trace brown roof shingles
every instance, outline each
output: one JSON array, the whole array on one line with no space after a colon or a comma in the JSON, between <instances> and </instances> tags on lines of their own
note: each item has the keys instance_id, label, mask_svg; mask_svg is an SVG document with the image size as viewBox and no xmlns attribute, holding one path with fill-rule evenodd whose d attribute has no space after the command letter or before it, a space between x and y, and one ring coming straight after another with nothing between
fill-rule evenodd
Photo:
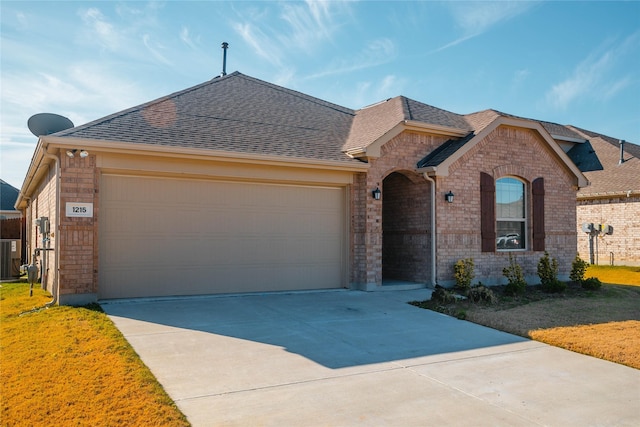
<instances>
[{"instance_id":1,"label":"brown roof shingles","mask_svg":"<svg viewBox=\"0 0 640 427\"><path fill-rule=\"evenodd\" d=\"M354 114L352 110L316 98L255 79L236 72L210 81L152 102L138 106L85 125L60 132L56 136L73 137L192 148L336 161L353 162L351 158L342 153L341 148L349 132Z\"/></svg>"},{"instance_id":2,"label":"brown roof shingles","mask_svg":"<svg viewBox=\"0 0 640 427\"><path fill-rule=\"evenodd\" d=\"M220 151L344 162L358 162L346 155L346 151L365 148L405 121L411 121L468 132L466 137L449 141L422 160L422 166L439 164L499 117L517 117L494 110L487 110L465 115L461 115L424 104L402 96L395 97L356 111L235 72L148 103L128 109L89 123L54 134L54 136L115 141L137 144L197 148ZM640 147L629 145L629 152L635 155L633 159L608 178L600 179L600 175L587 176L595 184L581 190L582 194L626 188L630 185L639 186L637 166ZM550 134L579 139L590 139L599 155L617 157L616 141L611 138L581 129L532 120L540 123ZM611 167L603 162L606 171Z\"/></svg>"},{"instance_id":3,"label":"brown roof shingles","mask_svg":"<svg viewBox=\"0 0 640 427\"><path fill-rule=\"evenodd\" d=\"M625 160L622 164L619 163L620 157L619 148L612 144L608 141L598 136L590 139L590 143L603 166L602 170L587 172L583 172L592 185L579 189L578 198L602 197L611 196L609 197L624 195L629 191L635 194L640 193L640 158L633 156L630 152L638 152L640 147L631 143L627 143L625 148L629 149L624 156Z\"/></svg>"}]
</instances>

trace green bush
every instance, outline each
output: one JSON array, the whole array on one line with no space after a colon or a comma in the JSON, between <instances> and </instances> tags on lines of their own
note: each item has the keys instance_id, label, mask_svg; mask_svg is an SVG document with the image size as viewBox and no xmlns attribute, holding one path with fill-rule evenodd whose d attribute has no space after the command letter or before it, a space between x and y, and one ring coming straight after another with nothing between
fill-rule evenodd
<instances>
[{"instance_id":1,"label":"green bush","mask_svg":"<svg viewBox=\"0 0 640 427\"><path fill-rule=\"evenodd\" d=\"M476 286L471 287L468 294L468 299L472 302L476 303L480 303L493 304L497 302L497 298L492 290L480 284Z\"/></svg>"},{"instance_id":2,"label":"green bush","mask_svg":"<svg viewBox=\"0 0 640 427\"><path fill-rule=\"evenodd\" d=\"M581 284L582 288L589 290L598 290L602 287L602 282L596 277L591 277L587 279L582 281Z\"/></svg>"},{"instance_id":3,"label":"green bush","mask_svg":"<svg viewBox=\"0 0 640 427\"><path fill-rule=\"evenodd\" d=\"M572 264L572 268L570 274L570 280L576 283L582 284L584 280L584 276L589 265L587 261L582 260L577 254Z\"/></svg>"},{"instance_id":4,"label":"green bush","mask_svg":"<svg viewBox=\"0 0 640 427\"><path fill-rule=\"evenodd\" d=\"M475 276L474 271L474 262L472 258L458 260L454 266L454 278L456 282L456 288L466 295L469 291L472 281Z\"/></svg>"},{"instance_id":5,"label":"green bush","mask_svg":"<svg viewBox=\"0 0 640 427\"><path fill-rule=\"evenodd\" d=\"M550 256L546 250L544 256L539 261L537 267L538 275L541 281L541 287L544 292L553 293L563 292L566 288L566 284L558 280L557 276L558 274L558 263L556 259Z\"/></svg>"},{"instance_id":6,"label":"green bush","mask_svg":"<svg viewBox=\"0 0 640 427\"><path fill-rule=\"evenodd\" d=\"M509 254L509 266L504 268L503 269L503 276L507 277L508 283L505 288L505 293L508 295L519 295L524 293L527 285L523 274L521 266L519 265L511 254Z\"/></svg>"},{"instance_id":7,"label":"green bush","mask_svg":"<svg viewBox=\"0 0 640 427\"><path fill-rule=\"evenodd\" d=\"M456 298L454 294L450 291L440 286L436 286L436 288L433 292L431 296L431 300L443 304L450 304L455 302Z\"/></svg>"}]
</instances>

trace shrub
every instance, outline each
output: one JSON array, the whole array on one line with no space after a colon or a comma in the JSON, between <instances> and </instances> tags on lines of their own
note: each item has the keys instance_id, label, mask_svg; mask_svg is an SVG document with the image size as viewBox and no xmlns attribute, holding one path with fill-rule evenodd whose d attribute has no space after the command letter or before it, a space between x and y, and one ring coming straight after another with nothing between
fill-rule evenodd
<instances>
[{"instance_id":1,"label":"shrub","mask_svg":"<svg viewBox=\"0 0 640 427\"><path fill-rule=\"evenodd\" d=\"M443 304L450 304L455 302L456 298L454 294L450 291L440 286L436 286L436 287L431 296L431 300Z\"/></svg>"},{"instance_id":2,"label":"shrub","mask_svg":"<svg viewBox=\"0 0 640 427\"><path fill-rule=\"evenodd\" d=\"M570 274L570 280L576 283L580 283L581 284L584 280L584 276L589 265L587 261L582 260L577 254L572 264L572 268Z\"/></svg>"},{"instance_id":3,"label":"shrub","mask_svg":"<svg viewBox=\"0 0 640 427\"><path fill-rule=\"evenodd\" d=\"M541 281L541 287L544 292L552 293L563 292L566 288L566 284L558 280L557 276L558 272L558 263L556 259L550 256L546 250L544 256L539 260L537 268L538 275Z\"/></svg>"},{"instance_id":4,"label":"shrub","mask_svg":"<svg viewBox=\"0 0 640 427\"><path fill-rule=\"evenodd\" d=\"M519 265L511 254L509 254L509 266L504 268L503 269L503 275L507 278L508 282L505 289L505 293L508 295L518 295L524 293L527 285L523 274L521 266Z\"/></svg>"},{"instance_id":5,"label":"shrub","mask_svg":"<svg viewBox=\"0 0 640 427\"><path fill-rule=\"evenodd\" d=\"M471 287L468 294L468 299L472 302L476 303L480 303L493 304L497 302L497 298L492 290L480 284L481 285Z\"/></svg>"},{"instance_id":6,"label":"shrub","mask_svg":"<svg viewBox=\"0 0 640 427\"><path fill-rule=\"evenodd\" d=\"M454 278L456 282L456 288L465 294L468 294L471 284L472 280L475 276L474 271L474 262L472 258L458 260L454 266Z\"/></svg>"},{"instance_id":7,"label":"shrub","mask_svg":"<svg viewBox=\"0 0 640 427\"><path fill-rule=\"evenodd\" d=\"M598 290L602 287L602 282L596 277L591 277L587 279L582 281L581 280L581 284L582 288L589 290Z\"/></svg>"}]
</instances>

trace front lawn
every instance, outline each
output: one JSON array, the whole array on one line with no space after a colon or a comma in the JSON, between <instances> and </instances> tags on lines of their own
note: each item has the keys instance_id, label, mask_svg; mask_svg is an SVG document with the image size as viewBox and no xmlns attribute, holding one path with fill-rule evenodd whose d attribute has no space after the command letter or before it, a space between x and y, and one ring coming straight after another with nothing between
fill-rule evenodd
<instances>
[{"instance_id":1,"label":"front lawn","mask_svg":"<svg viewBox=\"0 0 640 427\"><path fill-rule=\"evenodd\" d=\"M585 290L576 285L570 285L565 292L558 294L549 294L541 291L539 286L528 286L525 293L520 296L509 296L504 293L504 286L491 287L498 301L491 305L460 300L446 304L429 300L412 304L444 313L499 330L530 338L556 346L640 369L640 287L632 286L605 285L599 290Z\"/></svg>"},{"instance_id":2,"label":"front lawn","mask_svg":"<svg viewBox=\"0 0 640 427\"><path fill-rule=\"evenodd\" d=\"M38 287L34 291L34 297L29 297L28 284L2 284L0 288L0 395L2 399L1 417L3 426L68 426L189 426L188 422L131 347L98 305L81 308L57 306L20 315L20 313L42 306L52 298Z\"/></svg>"}]
</instances>

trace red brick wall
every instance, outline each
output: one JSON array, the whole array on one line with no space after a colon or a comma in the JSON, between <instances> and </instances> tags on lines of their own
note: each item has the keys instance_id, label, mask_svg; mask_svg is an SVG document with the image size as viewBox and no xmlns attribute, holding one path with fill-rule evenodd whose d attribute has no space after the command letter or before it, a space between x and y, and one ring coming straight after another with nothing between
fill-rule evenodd
<instances>
[{"instance_id":1,"label":"red brick wall","mask_svg":"<svg viewBox=\"0 0 640 427\"><path fill-rule=\"evenodd\" d=\"M382 252L382 272L384 281L388 280L427 283L430 278L430 249L431 245L429 184L423 177L411 175L413 180L400 173L395 172L387 176L383 182L383 191L385 195L382 219L383 229Z\"/></svg>"},{"instance_id":2,"label":"red brick wall","mask_svg":"<svg viewBox=\"0 0 640 427\"><path fill-rule=\"evenodd\" d=\"M35 219L43 217L48 217L50 222L51 232L49 244L49 248L55 248L55 244L58 234L54 227L58 212L55 205L57 181L55 173L55 165L51 164L46 174L42 179L36 191L29 204L25 217L28 237L27 248L27 260L31 262L35 249L44 247L43 236L38 228L34 225ZM38 257L38 267L45 286L49 292L53 292L52 286L55 282L55 275L57 267L55 264L56 257L53 251L41 251ZM46 271L43 272L43 265L47 266Z\"/></svg>"},{"instance_id":3,"label":"red brick wall","mask_svg":"<svg viewBox=\"0 0 640 427\"><path fill-rule=\"evenodd\" d=\"M486 284L504 283L502 269L508 265L509 252L481 253L480 214L480 172L488 173L496 179L506 176L515 176L526 182L528 219L527 228L527 250L513 253L530 283L538 283L537 264L543 253L530 250L532 242L531 207L531 182L538 177L545 178L545 249L558 260L561 278L568 277L577 244L574 182L571 174L536 131L503 126L496 129L452 165L449 170L449 176L436 178L437 282L443 285L453 285L453 266L460 258L474 258L477 279ZM366 288L372 288L382 283L383 262L382 258L383 238L382 208L387 190L383 179L394 172L400 172L416 183L420 182L420 190L411 197L422 198L415 212L424 211L426 221L409 224L409 229L415 225L426 226L426 231L416 240L427 257L415 261L416 275L410 279L417 281L430 275L430 250L422 238L430 242L430 184L415 172L416 163L448 138L405 131L383 146L380 158L372 160L370 171L357 177L352 188L352 284ZM377 187L383 190L381 201L374 201L370 192ZM455 195L454 204L444 202L444 195L451 190ZM402 238L410 243L411 239L408 233ZM411 209L406 205L399 209Z\"/></svg>"},{"instance_id":4,"label":"red brick wall","mask_svg":"<svg viewBox=\"0 0 640 427\"><path fill-rule=\"evenodd\" d=\"M420 208L424 210L424 214L428 216L430 212L429 183L420 175L415 173L416 164L427 154L447 140L446 137L427 135L411 132L404 132L391 140L382 147L380 158L371 161L369 171L365 174L360 174L354 181L351 194L351 207L352 217L358 217L358 221L352 220L352 224L357 224L357 228L352 228L352 253L354 254L352 262L351 281L354 286L364 288L371 288L382 284L382 208L385 197L384 178L395 172L399 172L410 178L412 182L420 188L420 193L426 198ZM371 193L376 187L382 190L381 200L374 200ZM422 271L417 273L420 278L430 275L428 264ZM427 246L424 251L430 258L430 250ZM429 224L431 219L426 219ZM365 212L363 218L361 212Z\"/></svg>"},{"instance_id":5,"label":"red brick wall","mask_svg":"<svg viewBox=\"0 0 640 427\"><path fill-rule=\"evenodd\" d=\"M613 235L602 235L597 238L597 246L594 240L594 262L603 265L610 265L611 253L613 254L614 265L628 265L635 266L640 265L640 196L625 197L578 200L577 207L578 252L583 260L590 261L588 234L583 232L581 228L583 223L605 224L613 226L614 230Z\"/></svg>"},{"instance_id":6,"label":"red brick wall","mask_svg":"<svg viewBox=\"0 0 640 427\"><path fill-rule=\"evenodd\" d=\"M83 294L97 294L98 250L98 226L99 202L98 197L99 179L95 156L91 155L85 158L63 156L61 160L61 178L60 207L61 216L60 227L60 289L61 299L64 295ZM93 218L66 217L66 202L74 202L93 203Z\"/></svg>"},{"instance_id":7,"label":"red brick wall","mask_svg":"<svg viewBox=\"0 0 640 427\"><path fill-rule=\"evenodd\" d=\"M47 257L48 271L47 288L51 293L57 271L59 283L59 303L89 302L94 299L97 291L98 245L97 237L98 199L98 172L96 165L95 156L70 158L61 154L60 158L60 184L55 175L55 166L52 162L49 171L34 194L27 210L27 227L29 235L29 261L35 248L42 246L42 235L33 224L36 218L48 216L51 224L51 236L50 247L55 250L58 239L59 259L60 266L56 266L56 256L55 251L42 252L40 258ZM66 202L86 202L94 204L94 218L66 218ZM60 185L60 203L56 207L56 185ZM55 226L57 217L61 218L56 230Z\"/></svg>"},{"instance_id":8,"label":"red brick wall","mask_svg":"<svg viewBox=\"0 0 640 427\"><path fill-rule=\"evenodd\" d=\"M453 284L453 266L459 258L474 258L476 278L486 284L504 283L501 270L508 265L509 252L481 253L480 216L480 197L479 178L480 172L485 172L497 179L507 176L515 176L525 181L527 196L527 250L511 252L522 267L529 283L538 283L537 264L544 252L531 251L532 239L532 227L531 182L538 177L545 177L545 248L551 256L558 260L561 278L568 277L576 246L576 218L573 204L576 197L571 175L535 131L502 126L496 129L450 167L450 176L438 178L438 201L450 190L455 194L454 204L437 203L438 255L438 282L447 285Z\"/></svg>"}]
</instances>

